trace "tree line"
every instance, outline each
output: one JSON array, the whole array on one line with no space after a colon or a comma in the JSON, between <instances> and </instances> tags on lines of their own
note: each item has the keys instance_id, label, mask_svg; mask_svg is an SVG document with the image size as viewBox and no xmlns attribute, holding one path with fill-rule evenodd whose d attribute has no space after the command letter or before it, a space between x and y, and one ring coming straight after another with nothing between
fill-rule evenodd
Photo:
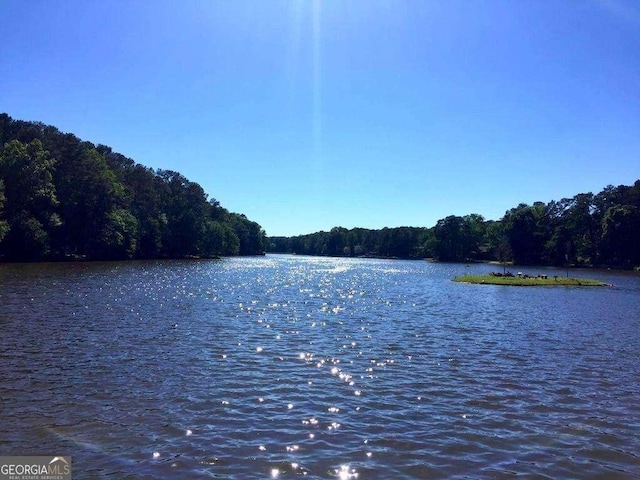
<instances>
[{"instance_id":1,"label":"tree line","mask_svg":"<svg viewBox=\"0 0 640 480\"><path fill-rule=\"evenodd\" d=\"M6 114L0 114L0 258L6 260L176 258L195 256L210 257L221 255L248 255L264 253L265 233L261 226L240 214L230 212L205 193L201 186L175 171L153 169L143 166L103 145L95 145L42 123L15 120Z\"/></svg>"},{"instance_id":2,"label":"tree line","mask_svg":"<svg viewBox=\"0 0 640 480\"><path fill-rule=\"evenodd\" d=\"M523 203L511 209L498 221L486 220L480 215L452 216L441 219L432 228L404 227L373 230L360 228L350 229L336 227L329 231L291 237L269 237L266 251L312 255L392 257L407 258L434 258L441 261L461 262L479 260L492 260L527 265L544 265L613 266L627 268L640 267L640 179L632 186L607 186L599 194L584 193L548 203L536 202L531 205Z\"/></svg>"}]
</instances>

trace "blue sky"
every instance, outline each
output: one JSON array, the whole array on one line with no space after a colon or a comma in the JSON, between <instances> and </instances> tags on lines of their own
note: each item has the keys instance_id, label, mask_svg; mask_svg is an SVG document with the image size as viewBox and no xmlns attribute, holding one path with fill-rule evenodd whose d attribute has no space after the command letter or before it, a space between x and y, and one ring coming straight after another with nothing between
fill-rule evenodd
<instances>
[{"instance_id":1,"label":"blue sky","mask_svg":"<svg viewBox=\"0 0 640 480\"><path fill-rule=\"evenodd\" d=\"M640 177L640 3L633 0L536 1L520 0L378 1L374 0L90 1L3 0L0 4L0 110L18 119L41 121L95 143L104 144L146 166L179 171L228 208L260 223L269 235L293 235L343 227L432 226L444 216L478 213L489 219L499 219L510 208L522 203L556 200L589 191L596 193L607 185L631 184Z\"/></svg>"}]
</instances>

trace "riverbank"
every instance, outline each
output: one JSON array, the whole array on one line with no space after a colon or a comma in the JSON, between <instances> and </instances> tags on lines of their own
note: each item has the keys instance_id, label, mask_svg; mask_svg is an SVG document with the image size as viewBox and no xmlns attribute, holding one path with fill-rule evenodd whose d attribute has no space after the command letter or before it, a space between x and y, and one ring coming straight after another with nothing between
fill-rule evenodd
<instances>
[{"instance_id":1,"label":"riverbank","mask_svg":"<svg viewBox=\"0 0 640 480\"><path fill-rule=\"evenodd\" d=\"M609 286L608 284L594 279L563 277L556 276L549 278L545 276L533 277L511 276L479 275L464 275L453 279L454 282L465 283L499 285L524 286Z\"/></svg>"}]
</instances>

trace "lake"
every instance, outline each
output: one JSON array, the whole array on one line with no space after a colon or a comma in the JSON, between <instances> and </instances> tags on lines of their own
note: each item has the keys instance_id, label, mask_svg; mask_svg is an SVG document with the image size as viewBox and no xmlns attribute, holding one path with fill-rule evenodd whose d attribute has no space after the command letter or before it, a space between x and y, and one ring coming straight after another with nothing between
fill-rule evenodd
<instances>
[{"instance_id":1,"label":"lake","mask_svg":"<svg viewBox=\"0 0 640 480\"><path fill-rule=\"evenodd\" d=\"M485 273L500 267L408 261L268 255L264 257L212 260L0 265L0 455L71 455L75 478L326 478L349 479L469 478L639 478L640 467L640 275L601 271L572 271L569 275L596 278L615 285L610 288L507 287L453 283L450 278L465 273ZM566 270L521 269L524 273L566 275Z\"/></svg>"}]
</instances>

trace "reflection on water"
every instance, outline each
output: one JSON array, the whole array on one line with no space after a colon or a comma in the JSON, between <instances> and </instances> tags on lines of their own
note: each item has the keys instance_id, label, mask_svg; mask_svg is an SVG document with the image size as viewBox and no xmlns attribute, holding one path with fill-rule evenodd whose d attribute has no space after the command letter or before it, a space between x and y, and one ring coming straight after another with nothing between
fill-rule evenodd
<instances>
[{"instance_id":1,"label":"reflection on water","mask_svg":"<svg viewBox=\"0 0 640 480\"><path fill-rule=\"evenodd\" d=\"M450 277L470 271L487 271L489 267L378 260L270 256L212 261L0 265L0 396L2 400L0 455L71 454L77 477L228 478L496 478L518 475L558 478L598 477L632 478L640 472L640 412L638 380L640 373L640 278L608 272L580 272L617 285L609 289L519 288L455 284Z\"/></svg>"}]
</instances>

